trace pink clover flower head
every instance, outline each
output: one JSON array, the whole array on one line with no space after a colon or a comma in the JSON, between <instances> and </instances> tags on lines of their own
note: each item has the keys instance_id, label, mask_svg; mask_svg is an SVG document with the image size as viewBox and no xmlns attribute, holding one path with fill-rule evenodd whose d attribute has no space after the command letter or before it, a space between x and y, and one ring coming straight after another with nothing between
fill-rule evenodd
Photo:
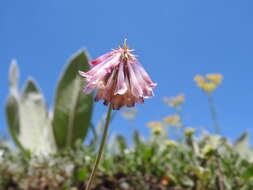
<instances>
[{"instance_id":1,"label":"pink clover flower head","mask_svg":"<svg viewBox=\"0 0 253 190\"><path fill-rule=\"evenodd\" d=\"M104 100L104 105L112 104L113 109L119 109L123 106L132 107L137 103L142 104L144 103L144 98L148 98L154 96L152 88L156 86L142 66L131 52L134 50L129 50L125 42L124 46L107 53L90 62L92 69L86 72L79 71L80 75L84 77L86 82L86 86L84 88L84 93L90 93L97 89L97 93L94 101Z\"/></svg>"}]
</instances>

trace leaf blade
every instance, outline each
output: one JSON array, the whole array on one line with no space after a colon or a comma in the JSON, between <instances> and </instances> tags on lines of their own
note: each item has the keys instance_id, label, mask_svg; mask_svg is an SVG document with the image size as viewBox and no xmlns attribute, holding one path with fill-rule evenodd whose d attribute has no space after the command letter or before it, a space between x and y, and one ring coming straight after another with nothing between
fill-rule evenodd
<instances>
[{"instance_id":1,"label":"leaf blade","mask_svg":"<svg viewBox=\"0 0 253 190\"><path fill-rule=\"evenodd\" d=\"M54 140L53 132L52 128L51 123L48 117L48 113L45 105L45 101L36 84L34 80L28 79L26 83L19 102L20 127L20 132L18 137L23 146L30 151L35 154L50 154L56 152L56 146Z\"/></svg>"},{"instance_id":2,"label":"leaf blade","mask_svg":"<svg viewBox=\"0 0 253 190\"><path fill-rule=\"evenodd\" d=\"M68 146L72 146L78 139L83 141L87 133L92 115L93 103L93 99L91 94L87 95L82 93L83 86L84 84L81 77L77 74L79 70L86 71L89 69L88 58L85 51L80 51L71 59L69 63L66 67L62 75L58 84L57 89L54 108L53 122L52 122L54 130L55 137L57 144L60 149L64 148Z\"/></svg>"}]
</instances>

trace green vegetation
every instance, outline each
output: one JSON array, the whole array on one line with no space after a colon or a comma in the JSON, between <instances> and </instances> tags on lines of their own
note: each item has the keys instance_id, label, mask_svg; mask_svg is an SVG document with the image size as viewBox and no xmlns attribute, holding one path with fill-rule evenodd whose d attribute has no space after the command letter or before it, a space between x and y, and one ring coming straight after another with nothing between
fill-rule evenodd
<instances>
[{"instance_id":1,"label":"green vegetation","mask_svg":"<svg viewBox=\"0 0 253 190\"><path fill-rule=\"evenodd\" d=\"M9 141L0 140L0 190L83 190L91 172L100 139L99 126L103 125L104 121L100 121L97 128L91 123L93 103L93 97L82 93L84 82L77 74L79 70L85 71L89 69L87 54L83 51L79 51L69 62L58 83L54 105L52 110L48 110L44 99L34 79L28 79L21 93L18 88L19 71L16 63L12 63L9 77L10 91L6 105L6 113L10 136L17 147L13 147ZM186 98L182 94L172 98L164 98L164 102L175 110L175 114L166 117L160 121L154 121L147 123L151 130L151 136L143 138L136 130L132 135L131 146L127 143L125 137L121 135L109 139L92 189L97 190L253 190L253 151L249 146L249 136L246 132L234 143L220 136L198 131L192 128L187 128L182 116L182 105ZM208 96L214 129L219 134L220 128L213 100L213 92L221 82L223 77L219 74L210 74L205 76L198 75L194 78L197 84ZM123 111L122 115L129 120L133 119L137 113L136 108ZM90 140L86 139L88 132L94 135ZM85 139L87 143L83 144Z\"/></svg>"}]
</instances>

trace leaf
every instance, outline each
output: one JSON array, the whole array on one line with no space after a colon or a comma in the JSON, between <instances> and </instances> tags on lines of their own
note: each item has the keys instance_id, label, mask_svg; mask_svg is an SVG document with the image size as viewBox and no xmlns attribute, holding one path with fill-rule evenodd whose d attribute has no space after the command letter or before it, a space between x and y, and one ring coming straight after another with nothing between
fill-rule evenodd
<instances>
[{"instance_id":1,"label":"leaf","mask_svg":"<svg viewBox=\"0 0 253 190\"><path fill-rule=\"evenodd\" d=\"M150 147L149 147L143 151L143 157L144 161L146 161L150 162L151 158L154 154L154 150Z\"/></svg>"},{"instance_id":2,"label":"leaf","mask_svg":"<svg viewBox=\"0 0 253 190\"><path fill-rule=\"evenodd\" d=\"M244 132L235 142L235 146L244 145L248 145L249 140L249 136L248 132Z\"/></svg>"},{"instance_id":3,"label":"leaf","mask_svg":"<svg viewBox=\"0 0 253 190\"><path fill-rule=\"evenodd\" d=\"M116 139L117 141L118 147L121 155L122 154L123 155L125 150L127 147L127 145L125 137L121 135L117 135Z\"/></svg>"},{"instance_id":4,"label":"leaf","mask_svg":"<svg viewBox=\"0 0 253 190\"><path fill-rule=\"evenodd\" d=\"M136 129L133 134L133 139L134 145L136 148L140 146L142 143L142 141L139 133Z\"/></svg>"},{"instance_id":5,"label":"leaf","mask_svg":"<svg viewBox=\"0 0 253 190\"><path fill-rule=\"evenodd\" d=\"M78 74L79 70L83 71L87 71L89 68L88 59L86 53L83 51L79 51L70 61L62 75L58 84L57 89L54 106L53 122L52 122L57 145L59 149L64 148L68 146L73 146L76 140L81 140L83 141L87 133L91 120L93 103L93 99L91 94L85 94L81 92L84 86L84 83L82 79Z\"/></svg>"},{"instance_id":6,"label":"leaf","mask_svg":"<svg viewBox=\"0 0 253 190\"><path fill-rule=\"evenodd\" d=\"M19 144L17 138L17 137L19 130L19 124L18 105L18 91L17 93L19 76L19 71L16 60L12 60L11 65L9 71L9 84L10 94L8 97L6 105L6 115L10 133L14 141L17 145Z\"/></svg>"},{"instance_id":7,"label":"leaf","mask_svg":"<svg viewBox=\"0 0 253 190\"><path fill-rule=\"evenodd\" d=\"M19 71L18 66L16 60L12 60L9 72L9 83L10 93L14 95L17 95L18 86L19 76Z\"/></svg>"},{"instance_id":8,"label":"leaf","mask_svg":"<svg viewBox=\"0 0 253 190\"><path fill-rule=\"evenodd\" d=\"M22 94L20 100L19 105L20 127L20 132L18 138L22 145L33 153L36 154L48 154L56 152L56 147L54 139L52 127L50 121L48 117L48 113L46 108L44 99L33 79L29 79L26 83Z\"/></svg>"},{"instance_id":9,"label":"leaf","mask_svg":"<svg viewBox=\"0 0 253 190\"><path fill-rule=\"evenodd\" d=\"M245 132L235 141L234 146L235 150L239 153L244 156L247 156L249 152L249 136L248 132Z\"/></svg>"},{"instance_id":10,"label":"leaf","mask_svg":"<svg viewBox=\"0 0 253 190\"><path fill-rule=\"evenodd\" d=\"M87 176L88 172L86 167L82 168L78 170L78 173L77 177L76 177L79 182L80 182L84 181Z\"/></svg>"},{"instance_id":11,"label":"leaf","mask_svg":"<svg viewBox=\"0 0 253 190\"><path fill-rule=\"evenodd\" d=\"M18 139L18 137L20 126L20 121L19 112L18 103L16 97L10 94L7 100L6 107L6 117L9 129L10 134L15 144L22 150L24 149Z\"/></svg>"},{"instance_id":12,"label":"leaf","mask_svg":"<svg viewBox=\"0 0 253 190\"><path fill-rule=\"evenodd\" d=\"M11 65L9 71L9 87L10 93L7 99L5 107L6 115L6 119L8 124L8 128L11 136L14 142L19 149L23 152L25 156L28 156L28 153L24 148L18 139L18 136L20 128L20 121L19 112L18 97L19 99L18 91L19 71L18 66L16 60L12 60Z\"/></svg>"},{"instance_id":13,"label":"leaf","mask_svg":"<svg viewBox=\"0 0 253 190\"><path fill-rule=\"evenodd\" d=\"M242 174L242 177L247 180L250 180L248 179L253 178L253 165L252 164L248 164L247 168L246 166L245 169Z\"/></svg>"}]
</instances>

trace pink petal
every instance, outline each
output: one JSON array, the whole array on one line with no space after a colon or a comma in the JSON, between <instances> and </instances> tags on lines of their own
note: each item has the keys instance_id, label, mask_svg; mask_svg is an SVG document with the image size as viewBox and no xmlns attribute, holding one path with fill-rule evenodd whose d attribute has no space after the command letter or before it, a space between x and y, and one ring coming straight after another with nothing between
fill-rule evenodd
<instances>
[{"instance_id":1,"label":"pink petal","mask_svg":"<svg viewBox=\"0 0 253 190\"><path fill-rule=\"evenodd\" d=\"M114 95L114 91L113 87L114 83L114 78L116 71L117 70L113 70L113 72L111 73L109 78L106 84L105 89L105 94L104 92L105 99L108 99L108 101L113 93Z\"/></svg>"},{"instance_id":2,"label":"pink petal","mask_svg":"<svg viewBox=\"0 0 253 190\"><path fill-rule=\"evenodd\" d=\"M157 84L153 82L143 67L138 61L134 62L136 63L136 66L138 66L138 70L139 70L143 78L150 86L151 87L153 88L157 86Z\"/></svg>"},{"instance_id":3,"label":"pink petal","mask_svg":"<svg viewBox=\"0 0 253 190\"><path fill-rule=\"evenodd\" d=\"M132 65L130 62L128 65L129 75L129 77L131 89L132 94L136 97L142 97L143 95L142 89L139 83L133 70Z\"/></svg>"},{"instance_id":4,"label":"pink petal","mask_svg":"<svg viewBox=\"0 0 253 190\"><path fill-rule=\"evenodd\" d=\"M95 90L96 89L96 85L92 83L88 83L83 90L84 93L88 94Z\"/></svg>"},{"instance_id":5,"label":"pink petal","mask_svg":"<svg viewBox=\"0 0 253 190\"><path fill-rule=\"evenodd\" d=\"M118 63L119 65L120 59L121 54L117 54L113 57L111 57L109 61L106 61L99 64L94 67L89 71L85 73L83 72L80 74L85 77L87 81L91 81L96 82L103 79L107 73L110 73L114 68Z\"/></svg>"},{"instance_id":6,"label":"pink petal","mask_svg":"<svg viewBox=\"0 0 253 190\"><path fill-rule=\"evenodd\" d=\"M121 95L126 93L127 89L126 82L125 84L124 69L124 63L125 62L121 61L119 67L117 79L117 83L116 88L114 95L118 94Z\"/></svg>"},{"instance_id":7,"label":"pink petal","mask_svg":"<svg viewBox=\"0 0 253 190\"><path fill-rule=\"evenodd\" d=\"M89 62L91 66L94 66L103 62L111 56L113 55L113 51L109 52L105 54L104 54L96 59Z\"/></svg>"},{"instance_id":8,"label":"pink petal","mask_svg":"<svg viewBox=\"0 0 253 190\"><path fill-rule=\"evenodd\" d=\"M135 63L131 63L136 77L142 88L143 93L143 97L146 98L153 96L154 96L152 89L153 88L152 85L145 80L144 79L142 72L142 70L140 70L140 65L139 65L134 62Z\"/></svg>"}]
</instances>

